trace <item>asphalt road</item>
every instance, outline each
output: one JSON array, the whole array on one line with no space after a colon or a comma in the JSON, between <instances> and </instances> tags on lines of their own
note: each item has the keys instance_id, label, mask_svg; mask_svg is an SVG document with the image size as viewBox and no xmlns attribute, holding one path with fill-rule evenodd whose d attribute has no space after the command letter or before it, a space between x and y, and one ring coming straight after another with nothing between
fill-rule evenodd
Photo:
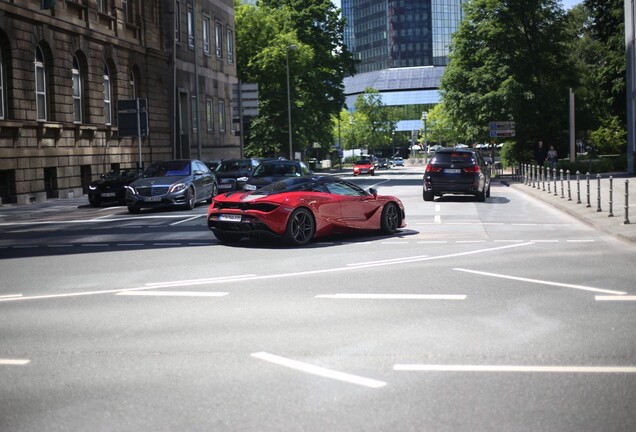
<instances>
[{"instance_id":1,"label":"asphalt road","mask_svg":"<svg viewBox=\"0 0 636 432\"><path fill-rule=\"evenodd\" d=\"M361 431L633 431L636 427L636 299L634 258L636 249L504 184L494 183L491 196L484 204L459 196L423 202L420 173L398 169L375 176L355 179L358 184L400 197L406 206L408 226L393 237L371 234L322 239L302 248L288 248L277 243L244 241L230 246L219 244L205 225L205 205L190 211L147 212L133 216L120 207L93 209L78 201L61 202L31 210L0 209L0 431Z\"/></svg>"}]
</instances>

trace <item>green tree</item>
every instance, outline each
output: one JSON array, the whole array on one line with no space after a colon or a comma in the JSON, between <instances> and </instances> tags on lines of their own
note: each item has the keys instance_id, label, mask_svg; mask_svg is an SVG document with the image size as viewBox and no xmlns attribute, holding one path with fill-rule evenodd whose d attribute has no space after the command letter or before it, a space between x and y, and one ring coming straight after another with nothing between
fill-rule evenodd
<instances>
[{"instance_id":1,"label":"green tree","mask_svg":"<svg viewBox=\"0 0 636 432\"><path fill-rule=\"evenodd\" d=\"M237 63L240 81L259 83L259 115L253 120L246 146L246 152L253 155L288 154L287 71L290 78L291 110L294 151L304 151L314 142L331 146L332 116L337 115L344 104L344 90L343 81L345 74L352 73L354 64L351 54L343 46L344 21L333 4L328 0L263 0L256 6L235 4L235 16L237 32Z\"/></svg>"},{"instance_id":2,"label":"green tree","mask_svg":"<svg viewBox=\"0 0 636 432\"><path fill-rule=\"evenodd\" d=\"M565 13L556 0L473 0L465 5L465 17L454 36L451 46L450 62L442 78L441 89L445 109L453 124L471 140L480 141L488 139L488 122L511 120L515 121L517 140L528 148L540 139L548 143L566 143L568 104L568 89L575 81L574 68L563 54L566 50Z\"/></svg>"},{"instance_id":3,"label":"green tree","mask_svg":"<svg viewBox=\"0 0 636 432\"><path fill-rule=\"evenodd\" d=\"M378 148L390 145L397 122L389 109L383 104L381 95L378 91L372 88L367 88L362 95L358 96L355 103L355 113L358 117L356 122L361 129L358 129L360 134L361 139L372 154Z\"/></svg>"}]
</instances>

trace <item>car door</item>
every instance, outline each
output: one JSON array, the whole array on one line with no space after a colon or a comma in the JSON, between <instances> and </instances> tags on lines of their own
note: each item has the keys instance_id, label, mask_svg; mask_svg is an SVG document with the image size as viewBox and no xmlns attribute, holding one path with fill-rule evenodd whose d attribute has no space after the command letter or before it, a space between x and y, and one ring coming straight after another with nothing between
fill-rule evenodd
<instances>
[{"instance_id":1,"label":"car door","mask_svg":"<svg viewBox=\"0 0 636 432\"><path fill-rule=\"evenodd\" d=\"M342 181L336 181L328 185L330 192L341 196L341 210L343 221L351 228L363 229L374 228L369 226L369 219L378 211L378 202L376 197L367 193L362 189L350 183Z\"/></svg>"},{"instance_id":2,"label":"car door","mask_svg":"<svg viewBox=\"0 0 636 432\"><path fill-rule=\"evenodd\" d=\"M195 186L197 196L196 200L202 200L207 199L211 196L212 192L213 182L213 177L210 170L206 165L199 161L192 161L193 182Z\"/></svg>"}]
</instances>

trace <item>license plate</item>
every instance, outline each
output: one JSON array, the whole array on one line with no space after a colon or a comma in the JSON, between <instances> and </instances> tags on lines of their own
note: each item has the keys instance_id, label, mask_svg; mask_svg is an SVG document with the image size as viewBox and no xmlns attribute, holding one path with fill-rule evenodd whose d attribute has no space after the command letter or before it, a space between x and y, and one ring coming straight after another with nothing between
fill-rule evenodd
<instances>
[{"instance_id":1,"label":"license plate","mask_svg":"<svg viewBox=\"0 0 636 432\"><path fill-rule=\"evenodd\" d=\"M149 197L144 197L144 202L157 202L161 201L161 196L153 196Z\"/></svg>"},{"instance_id":2,"label":"license plate","mask_svg":"<svg viewBox=\"0 0 636 432\"><path fill-rule=\"evenodd\" d=\"M241 216L241 215L226 214L222 214L218 216L220 221L237 222L241 222L242 217Z\"/></svg>"},{"instance_id":3,"label":"license plate","mask_svg":"<svg viewBox=\"0 0 636 432\"><path fill-rule=\"evenodd\" d=\"M461 173L461 169L445 169L444 172L448 174L457 174Z\"/></svg>"},{"instance_id":4,"label":"license plate","mask_svg":"<svg viewBox=\"0 0 636 432\"><path fill-rule=\"evenodd\" d=\"M113 197L117 194L113 193L110 193L111 192L107 193L101 193L101 196L104 197Z\"/></svg>"},{"instance_id":5,"label":"license plate","mask_svg":"<svg viewBox=\"0 0 636 432\"><path fill-rule=\"evenodd\" d=\"M256 190L258 188L254 185L248 184L244 186L244 189L250 191Z\"/></svg>"},{"instance_id":6,"label":"license plate","mask_svg":"<svg viewBox=\"0 0 636 432\"><path fill-rule=\"evenodd\" d=\"M217 187L219 187L219 189L228 189L232 188L232 184L221 184Z\"/></svg>"}]
</instances>

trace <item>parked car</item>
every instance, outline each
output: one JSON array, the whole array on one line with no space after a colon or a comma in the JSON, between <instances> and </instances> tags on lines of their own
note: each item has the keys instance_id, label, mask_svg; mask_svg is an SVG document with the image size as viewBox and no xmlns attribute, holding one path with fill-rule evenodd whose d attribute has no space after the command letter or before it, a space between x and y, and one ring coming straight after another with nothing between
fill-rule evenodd
<instances>
[{"instance_id":1,"label":"parked car","mask_svg":"<svg viewBox=\"0 0 636 432\"><path fill-rule=\"evenodd\" d=\"M130 169L115 169L101 175L99 179L90 183L88 189L88 199L91 206L98 207L105 203L111 203L115 202L121 204L125 204L126 192L125 186L131 183L141 176L143 170L135 168Z\"/></svg>"},{"instance_id":2,"label":"parked car","mask_svg":"<svg viewBox=\"0 0 636 432\"><path fill-rule=\"evenodd\" d=\"M215 173L218 182L219 192L226 192L234 190L242 190L253 169L259 165L259 160L247 158L248 159L230 159L221 161L217 166Z\"/></svg>"},{"instance_id":3,"label":"parked car","mask_svg":"<svg viewBox=\"0 0 636 432\"><path fill-rule=\"evenodd\" d=\"M354 162L353 171L353 175L356 176L362 174L369 174L373 176L375 173L375 167L373 162L369 159L361 159Z\"/></svg>"},{"instance_id":4,"label":"parked car","mask_svg":"<svg viewBox=\"0 0 636 432\"><path fill-rule=\"evenodd\" d=\"M396 166L400 166L404 167L404 161L402 157L394 157L392 160L393 165Z\"/></svg>"},{"instance_id":5,"label":"parked car","mask_svg":"<svg viewBox=\"0 0 636 432\"><path fill-rule=\"evenodd\" d=\"M373 188L367 192L354 184L333 176L308 176L304 177L290 177L254 191L246 192L233 192L217 195L208 209L208 227L220 241L229 243L238 241L245 237L268 237L281 238L290 245L302 246L317 237L361 230L378 230L387 234L395 233L399 228L406 226L404 206L398 198L391 196L380 196Z\"/></svg>"},{"instance_id":6,"label":"parked car","mask_svg":"<svg viewBox=\"0 0 636 432\"><path fill-rule=\"evenodd\" d=\"M435 196L441 196L445 194L467 194L474 195L478 201L483 201L490 196L490 168L479 152L471 149L439 148L426 167L423 180L423 200L432 201Z\"/></svg>"},{"instance_id":7,"label":"parked car","mask_svg":"<svg viewBox=\"0 0 636 432\"><path fill-rule=\"evenodd\" d=\"M129 213L139 213L142 208L171 207L181 207L192 210L198 202L206 201L211 202L212 198L218 193L218 184L214 174L202 161L191 159L187 160L172 160L153 163L146 169L141 177L128 185L126 189L126 202Z\"/></svg>"},{"instance_id":8,"label":"parked car","mask_svg":"<svg viewBox=\"0 0 636 432\"><path fill-rule=\"evenodd\" d=\"M274 159L275 160L264 160L254 169L244 185L243 189L249 191L257 189L288 177L294 177L311 175L313 173L302 161Z\"/></svg>"}]
</instances>

